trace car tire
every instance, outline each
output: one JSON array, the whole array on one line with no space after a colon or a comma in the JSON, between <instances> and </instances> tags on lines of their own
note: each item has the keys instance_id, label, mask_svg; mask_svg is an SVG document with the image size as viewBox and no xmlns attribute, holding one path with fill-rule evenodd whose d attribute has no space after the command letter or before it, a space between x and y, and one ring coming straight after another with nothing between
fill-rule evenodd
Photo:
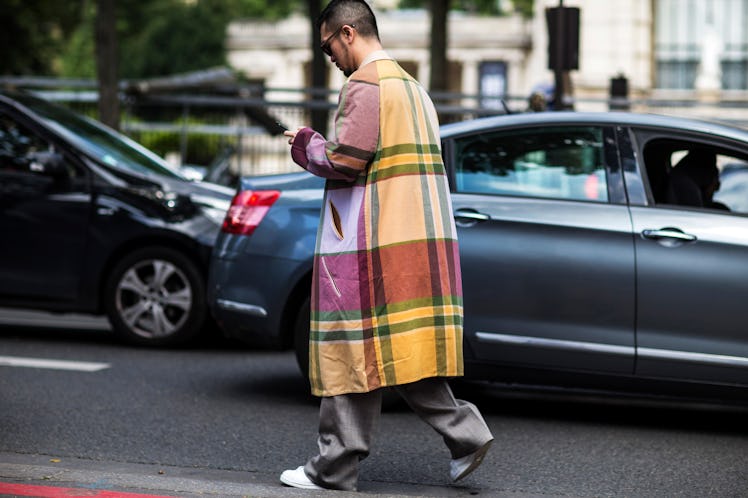
<instances>
[{"instance_id":1,"label":"car tire","mask_svg":"<svg viewBox=\"0 0 748 498\"><path fill-rule=\"evenodd\" d=\"M294 349L298 366L304 378L307 380L309 379L309 351L310 329L310 298L306 297L298 310L295 321L293 331L293 341Z\"/></svg>"},{"instance_id":2,"label":"car tire","mask_svg":"<svg viewBox=\"0 0 748 498\"><path fill-rule=\"evenodd\" d=\"M115 265L107 281L105 292L105 306L108 317L114 331L119 337L132 344L155 346L172 346L185 344L199 333L206 319L205 286L202 276L195 263L179 251L162 247L151 247L137 250L127 255Z\"/></svg>"}]
</instances>

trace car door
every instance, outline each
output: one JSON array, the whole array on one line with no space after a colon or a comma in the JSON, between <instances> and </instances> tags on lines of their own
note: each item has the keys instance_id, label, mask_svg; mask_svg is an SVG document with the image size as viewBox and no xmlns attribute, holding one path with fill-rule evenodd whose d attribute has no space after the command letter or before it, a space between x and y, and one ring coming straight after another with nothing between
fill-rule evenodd
<instances>
[{"instance_id":1,"label":"car door","mask_svg":"<svg viewBox=\"0 0 748 498\"><path fill-rule=\"evenodd\" d=\"M0 108L0 234L0 297L6 302L14 302L74 300L77 296L86 253L91 201L86 172L39 127L29 119L9 108Z\"/></svg>"},{"instance_id":2,"label":"car door","mask_svg":"<svg viewBox=\"0 0 748 498\"><path fill-rule=\"evenodd\" d=\"M615 130L601 125L571 125L480 131L454 138L446 145L453 190L453 208L458 228L464 291L466 356L479 362L540 368L632 374L634 357L634 254L631 227L617 156Z\"/></svg>"},{"instance_id":3,"label":"car door","mask_svg":"<svg viewBox=\"0 0 748 498\"><path fill-rule=\"evenodd\" d=\"M748 384L748 228L748 149L715 137L639 130L635 135L651 184L648 202L632 207L637 264L637 374L643 376L673 378L710 382ZM677 162L695 148L713 152L721 177L722 187L717 191L712 204L694 205L675 204L666 194L669 179L682 163Z\"/></svg>"}]
</instances>

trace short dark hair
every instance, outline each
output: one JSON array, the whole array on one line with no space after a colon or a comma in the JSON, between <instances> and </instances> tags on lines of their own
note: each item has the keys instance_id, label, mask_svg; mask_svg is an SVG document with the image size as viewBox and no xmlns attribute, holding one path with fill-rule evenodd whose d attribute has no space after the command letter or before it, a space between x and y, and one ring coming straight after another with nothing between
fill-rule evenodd
<instances>
[{"instance_id":1,"label":"short dark hair","mask_svg":"<svg viewBox=\"0 0 748 498\"><path fill-rule=\"evenodd\" d=\"M366 38L375 37L379 40L379 34L375 16L371 8L365 0L331 0L327 6L322 10L317 20L316 24L318 31L324 23L331 30L336 29L346 24L350 25L355 23L355 28L361 36Z\"/></svg>"}]
</instances>

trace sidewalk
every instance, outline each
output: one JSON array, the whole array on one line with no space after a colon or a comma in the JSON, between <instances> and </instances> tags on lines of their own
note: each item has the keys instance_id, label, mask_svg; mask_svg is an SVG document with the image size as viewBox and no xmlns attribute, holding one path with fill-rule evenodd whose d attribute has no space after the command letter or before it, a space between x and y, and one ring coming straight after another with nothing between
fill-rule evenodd
<instances>
[{"instance_id":1,"label":"sidewalk","mask_svg":"<svg viewBox=\"0 0 748 498\"><path fill-rule=\"evenodd\" d=\"M161 466L145 464L77 459L68 457L58 458L52 456L9 453L0 453L0 496L33 496L51 498L61 496L79 496L107 498L181 497L185 498L210 497L232 498L247 497L320 497L333 495L342 498L367 496L388 497L439 497L500 496L508 498L530 498L527 494L496 494L495 490L481 490L457 485L451 486L432 486L410 483L361 481L359 492L299 490L281 485L276 475L226 470Z\"/></svg>"}]
</instances>

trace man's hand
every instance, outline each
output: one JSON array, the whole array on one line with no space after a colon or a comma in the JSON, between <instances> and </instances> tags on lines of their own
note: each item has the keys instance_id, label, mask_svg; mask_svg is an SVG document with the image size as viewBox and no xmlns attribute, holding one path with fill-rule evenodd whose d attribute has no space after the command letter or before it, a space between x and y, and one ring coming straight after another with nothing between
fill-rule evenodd
<instances>
[{"instance_id":1,"label":"man's hand","mask_svg":"<svg viewBox=\"0 0 748 498\"><path fill-rule=\"evenodd\" d=\"M294 130L296 131L288 130L284 131L283 135L289 137L288 144L290 145L292 144L294 140L296 135L301 128L301 127Z\"/></svg>"}]
</instances>

